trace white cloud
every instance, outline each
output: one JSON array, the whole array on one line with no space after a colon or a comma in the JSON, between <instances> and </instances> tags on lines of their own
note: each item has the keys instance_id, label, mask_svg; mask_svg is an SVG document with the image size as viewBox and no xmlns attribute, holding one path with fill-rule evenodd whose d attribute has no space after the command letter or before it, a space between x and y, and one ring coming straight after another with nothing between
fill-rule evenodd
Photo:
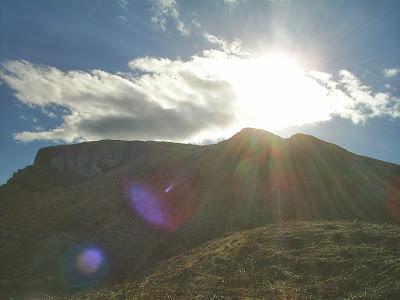
<instances>
[{"instance_id":1,"label":"white cloud","mask_svg":"<svg viewBox=\"0 0 400 300\"><path fill-rule=\"evenodd\" d=\"M244 0L222 0L223 3L230 6L231 7L238 5L240 3L246 1Z\"/></svg>"},{"instance_id":2,"label":"white cloud","mask_svg":"<svg viewBox=\"0 0 400 300\"><path fill-rule=\"evenodd\" d=\"M188 35L190 32L189 28L186 25L181 19L178 5L175 0L151 0L152 6L152 10L153 16L152 14L151 20L156 27L157 28L163 31L166 31L166 25L169 18L175 23L175 28L183 35Z\"/></svg>"},{"instance_id":3,"label":"white cloud","mask_svg":"<svg viewBox=\"0 0 400 300\"><path fill-rule=\"evenodd\" d=\"M118 15L116 18L119 22L124 23L128 20L127 19L126 17L122 15Z\"/></svg>"},{"instance_id":4,"label":"white cloud","mask_svg":"<svg viewBox=\"0 0 400 300\"><path fill-rule=\"evenodd\" d=\"M116 2L119 7L124 10L128 9L127 8L128 2L128 0L117 0Z\"/></svg>"},{"instance_id":5,"label":"white cloud","mask_svg":"<svg viewBox=\"0 0 400 300\"><path fill-rule=\"evenodd\" d=\"M400 117L400 99L391 95L389 91L377 92L365 84L354 74L347 70L342 70L334 74L318 71L304 71L292 59L281 54L261 54L237 47L232 48L230 43L209 34L206 39L222 48L206 50L185 60L150 57L140 57L128 63L134 74L124 73L112 74L101 70L64 72L54 67L38 65L25 61L11 61L4 63L0 69L0 80L7 84L15 93L16 98L22 103L39 108L44 112L52 111L62 118L62 123L59 127L42 130L18 132L15 136L16 140L29 141L40 139L71 141L111 138L116 139L160 139L178 141L198 141L226 136L243 127L248 126L274 130L286 127L330 120L334 115L350 119L356 123L380 116ZM67 111L60 115L51 107L60 107Z\"/></svg>"},{"instance_id":6,"label":"white cloud","mask_svg":"<svg viewBox=\"0 0 400 300\"><path fill-rule=\"evenodd\" d=\"M393 77L399 74L400 74L400 68L387 68L389 69L384 69L383 72L384 76L387 77Z\"/></svg>"},{"instance_id":7,"label":"white cloud","mask_svg":"<svg viewBox=\"0 0 400 300\"><path fill-rule=\"evenodd\" d=\"M238 5L243 2L245 2L248 0L220 0L223 4L227 5L231 8L232 8ZM267 2L273 3L280 2L285 2L288 0L264 0Z\"/></svg>"},{"instance_id":8,"label":"white cloud","mask_svg":"<svg viewBox=\"0 0 400 300\"><path fill-rule=\"evenodd\" d=\"M332 77L332 75L324 72L312 70L308 74L309 76L318 80L326 84L330 82Z\"/></svg>"},{"instance_id":9,"label":"white cloud","mask_svg":"<svg viewBox=\"0 0 400 300\"><path fill-rule=\"evenodd\" d=\"M250 53L243 49L242 44L240 40L236 39L232 42L227 42L227 41L223 39L213 35L206 32L205 33L204 31L203 36L206 40L212 44L216 45L226 53L238 55L249 55Z\"/></svg>"},{"instance_id":10,"label":"white cloud","mask_svg":"<svg viewBox=\"0 0 400 300\"><path fill-rule=\"evenodd\" d=\"M400 117L400 99L392 96L390 93L377 92L373 92L371 87L362 84L359 78L347 70L342 70L338 72L339 78L336 82L331 80L329 83L331 87L328 92L333 96L332 103L336 104L335 113L346 118L350 118L354 123L365 122L367 119L381 116ZM339 101L343 99L343 103Z\"/></svg>"},{"instance_id":11,"label":"white cloud","mask_svg":"<svg viewBox=\"0 0 400 300\"><path fill-rule=\"evenodd\" d=\"M29 141L39 139L73 141L108 138L129 139L155 139L184 140L211 128L224 128L233 121L231 106L232 93L228 84L222 80L200 73L190 67L191 62L170 61L176 66L169 72L163 72L164 59L148 58L149 62L161 71L147 74L134 78L112 74L99 70L94 70L89 72L77 71L64 72L54 67L36 65L26 61L12 61L2 64L0 79L9 85L15 92L16 98L25 104L43 109L57 105L65 108L69 111L63 118L62 126L44 131L31 132L27 131L15 134L16 140ZM135 63L146 71L146 58Z\"/></svg>"}]
</instances>

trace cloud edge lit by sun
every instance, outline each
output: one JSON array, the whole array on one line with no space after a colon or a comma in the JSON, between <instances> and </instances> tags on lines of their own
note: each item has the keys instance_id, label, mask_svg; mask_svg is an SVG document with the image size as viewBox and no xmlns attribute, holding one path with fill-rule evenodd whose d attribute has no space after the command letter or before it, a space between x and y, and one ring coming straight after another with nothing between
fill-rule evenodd
<instances>
[{"instance_id":1,"label":"cloud edge lit by sun","mask_svg":"<svg viewBox=\"0 0 400 300\"><path fill-rule=\"evenodd\" d=\"M254 50L245 48L239 39L230 42L205 32L204 37L213 47L185 59L173 59L147 56L134 59L128 63L131 72L111 73L100 70L85 71L75 70L64 72L55 67L39 65L23 60L8 61L2 64L0 70L0 80L10 87L19 101L27 105L48 111L55 106L64 107L68 113L57 116L63 120L61 125L53 129L17 132L13 138L20 141L47 140L61 140L67 142L112 138L125 139L150 139L180 141L198 141L226 136L243 127L256 127L272 131L288 127L327 121L336 116L350 119L355 123L365 122L370 118L385 116L395 118L400 116L400 99L393 96L390 91L380 92L365 84L354 74L347 70L340 70L335 74L314 70L307 70L285 51Z\"/></svg>"}]
</instances>

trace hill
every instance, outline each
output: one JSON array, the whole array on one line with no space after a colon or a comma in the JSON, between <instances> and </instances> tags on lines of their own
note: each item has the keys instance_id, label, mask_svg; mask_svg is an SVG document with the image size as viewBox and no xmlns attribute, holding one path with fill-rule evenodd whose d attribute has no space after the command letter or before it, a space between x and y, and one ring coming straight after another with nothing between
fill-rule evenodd
<instances>
[{"instance_id":1,"label":"hill","mask_svg":"<svg viewBox=\"0 0 400 300\"><path fill-rule=\"evenodd\" d=\"M225 141L216 144L201 146L161 142L119 141L102 141L44 148L39 151L33 165L19 171L4 185L0 187L0 289L0 296L28 297L35 295L67 293L92 286L138 278L150 267L160 260L166 259L227 233L274 223L308 220L320 221L339 220L398 223L400 219L400 166L356 155L337 146L303 134L298 134L286 139L261 130L247 128ZM82 259L84 268L79 267Z\"/></svg>"},{"instance_id":2,"label":"hill","mask_svg":"<svg viewBox=\"0 0 400 300\"><path fill-rule=\"evenodd\" d=\"M157 265L138 281L109 287L74 296L72 299L212 299L373 299L399 299L400 295L400 226L382 225L353 222L302 222L268 226L239 232L207 243Z\"/></svg>"}]
</instances>

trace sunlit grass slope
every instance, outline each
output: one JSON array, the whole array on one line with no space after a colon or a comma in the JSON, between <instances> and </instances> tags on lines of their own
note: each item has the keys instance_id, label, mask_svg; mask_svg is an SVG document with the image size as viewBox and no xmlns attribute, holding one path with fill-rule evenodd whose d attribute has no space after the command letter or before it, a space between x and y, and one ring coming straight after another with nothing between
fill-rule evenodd
<instances>
[{"instance_id":1,"label":"sunlit grass slope","mask_svg":"<svg viewBox=\"0 0 400 300\"><path fill-rule=\"evenodd\" d=\"M227 140L211 145L197 145L156 142L101 141L44 148L39 151L34 164L16 173L7 184L0 187L0 299L40 298L44 295L57 295L71 293L84 289L138 278L156 263L231 232L260 227L268 224L298 221L361 221L373 223L400 223L400 166L356 155L337 146L303 134L298 134L286 139L262 130L246 128ZM83 250L91 247L103 253L102 270L93 278L76 267Z\"/></svg>"},{"instance_id":2,"label":"sunlit grass slope","mask_svg":"<svg viewBox=\"0 0 400 300\"><path fill-rule=\"evenodd\" d=\"M85 294L76 295L74 299L237 299L353 299L400 299L400 227L395 225L382 225L353 222L302 222L267 226L235 233L223 238L212 241L156 265L142 280L91 291Z\"/></svg>"}]
</instances>

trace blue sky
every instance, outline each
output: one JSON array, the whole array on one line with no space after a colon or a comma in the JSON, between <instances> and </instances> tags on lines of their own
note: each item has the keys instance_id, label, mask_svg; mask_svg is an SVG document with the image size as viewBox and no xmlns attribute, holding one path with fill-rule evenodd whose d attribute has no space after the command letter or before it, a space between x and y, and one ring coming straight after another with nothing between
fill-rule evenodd
<instances>
[{"instance_id":1,"label":"blue sky","mask_svg":"<svg viewBox=\"0 0 400 300\"><path fill-rule=\"evenodd\" d=\"M38 148L51 145L107 138L122 139L151 139L201 143L227 137L244 126L258 127L286 136L299 132L305 132L342 146L353 152L400 164L400 55L400 3L396 1L334 1L246 0L181 1L175 0L121 1L1 1L0 9L0 183L4 183L16 170L32 163Z\"/></svg>"}]
</instances>

